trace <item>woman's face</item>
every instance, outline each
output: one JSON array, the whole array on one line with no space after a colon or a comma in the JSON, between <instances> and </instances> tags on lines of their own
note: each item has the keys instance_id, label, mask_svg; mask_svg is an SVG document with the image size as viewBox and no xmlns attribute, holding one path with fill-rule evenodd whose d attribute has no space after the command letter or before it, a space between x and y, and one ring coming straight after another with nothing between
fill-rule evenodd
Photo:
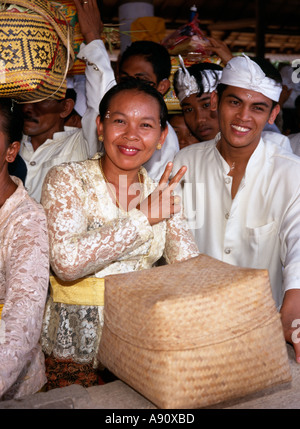
<instances>
[{"instance_id":1,"label":"woman's face","mask_svg":"<svg viewBox=\"0 0 300 429\"><path fill-rule=\"evenodd\" d=\"M105 116L102 120L98 117L97 121L98 135L102 134L106 157L119 169L126 171L137 169L151 158L158 144L163 144L167 134L167 129L162 132L160 124L160 107L158 101L150 95L135 89L133 90L125 90L113 96L110 102L108 110Z\"/></svg>"}]
</instances>

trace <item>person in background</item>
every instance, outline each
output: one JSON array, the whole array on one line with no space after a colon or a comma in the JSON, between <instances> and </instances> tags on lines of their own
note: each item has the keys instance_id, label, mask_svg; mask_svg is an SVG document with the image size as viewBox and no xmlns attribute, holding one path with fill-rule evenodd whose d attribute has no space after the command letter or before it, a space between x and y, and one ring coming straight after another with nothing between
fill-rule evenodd
<instances>
[{"instance_id":1,"label":"person in background","mask_svg":"<svg viewBox=\"0 0 300 429\"><path fill-rule=\"evenodd\" d=\"M82 116L76 110L76 104L77 94L74 88L67 88L66 94L66 98L70 98L74 100L74 107L71 112L64 120L65 127L71 127L82 128L82 122L81 124Z\"/></svg>"},{"instance_id":2,"label":"person in background","mask_svg":"<svg viewBox=\"0 0 300 429\"><path fill-rule=\"evenodd\" d=\"M101 32L97 34L96 30L99 25L95 27L95 16L99 16L101 24L100 28L104 28L102 23L96 0L90 0L81 4L80 0L74 0L77 9L80 27L83 34L89 35L90 39L86 39L88 42L93 36L93 42L86 46L85 53L79 52L78 57L85 61L88 67L93 67L104 80L103 82L93 86L94 94L94 100L90 99L93 105L100 101L109 87L114 84L129 77L134 77L138 79L146 81L150 85L154 87L163 95L167 93L170 87L171 60L168 52L165 47L158 43L150 41L141 41L133 42L122 54L115 74L104 44L101 39ZM167 163L173 159L175 155L179 150L179 143L175 132L171 126L169 126L165 144L154 152L151 158L144 166L152 179L159 181L163 173ZM93 54L93 60L88 59L87 53L90 58Z\"/></svg>"},{"instance_id":3,"label":"person in background","mask_svg":"<svg viewBox=\"0 0 300 429\"><path fill-rule=\"evenodd\" d=\"M177 135L178 140L180 149L181 149L191 144L197 143L198 139L192 134L190 130L187 126L182 113L174 113L169 115L169 122L173 128Z\"/></svg>"},{"instance_id":4,"label":"person in background","mask_svg":"<svg viewBox=\"0 0 300 429\"><path fill-rule=\"evenodd\" d=\"M215 90L221 76L223 68L217 64L205 63L194 64L186 69L182 58L179 56L180 62L180 66L174 75L174 89L181 106L185 122L187 126L198 141L199 142L213 139L219 131L219 125L218 114L216 111L212 111L210 101L211 97L211 93Z\"/></svg>"},{"instance_id":5,"label":"person in background","mask_svg":"<svg viewBox=\"0 0 300 429\"><path fill-rule=\"evenodd\" d=\"M20 154L27 166L27 174L25 185L28 192L36 201L40 202L42 184L47 173L52 166L65 162L85 160L95 155L99 149L99 143L97 139L96 119L98 114L99 105L102 95L115 83L111 81L110 69L101 71L93 64L99 55L98 45L101 37L102 25L96 1L93 13L89 15L89 20L81 30L86 42L80 46L80 55L85 58L87 65L85 71L86 108L81 119L82 127L66 126L65 122L72 114L75 104L74 97L67 92L64 99L58 100L51 97L39 102L22 104L24 119L24 127L20 150Z\"/></svg>"},{"instance_id":6,"label":"person in background","mask_svg":"<svg viewBox=\"0 0 300 429\"><path fill-rule=\"evenodd\" d=\"M220 132L214 140L192 145L180 151L174 159L174 170L184 165L188 168L178 190L181 194L185 213L191 230L201 252L233 265L268 270L274 300L281 313L281 318L286 341L293 344L297 362L300 362L300 342L295 336L295 324L300 318L300 159L289 150L281 146L266 134L262 134L266 122L273 123L280 109L281 77L279 73L268 61L260 59L254 60L245 55L232 58L224 69L216 92L212 93L211 108L219 111Z\"/></svg>"},{"instance_id":7,"label":"person in background","mask_svg":"<svg viewBox=\"0 0 300 429\"><path fill-rule=\"evenodd\" d=\"M205 63L195 64L186 68L181 57L179 57L180 61L180 66L174 76L174 89L181 105L185 121L192 134L196 136L200 143L214 139L220 131L219 118L218 109L211 109L211 97L213 93L217 91L217 87L222 75L223 68L215 64ZM285 147L287 150L292 151L290 142L287 137L280 133L276 125L267 121L263 130L263 134L266 138L271 139L279 145ZM268 67L273 73L278 74L276 68L268 61ZM282 99L280 97L279 104L281 108ZM230 57L224 53L224 57L228 59Z\"/></svg>"},{"instance_id":8,"label":"person in background","mask_svg":"<svg viewBox=\"0 0 300 429\"><path fill-rule=\"evenodd\" d=\"M42 332L41 341L46 358L48 389L78 383L86 387L104 382L96 358L103 325L103 283L107 275L150 269L163 255L168 265L200 254L184 219L180 215L180 199L172 192L187 169L181 168L169 183L169 176L172 170L172 163L168 163L159 184L152 180L143 166L159 146L163 146L167 132L167 109L162 96L156 89L140 80L130 78L118 84L105 94L100 104L99 116L97 120L97 130L105 148L104 154L98 154L92 159L82 162L67 163L52 168L45 179L42 195L42 203L47 213L50 242L50 262L54 275L51 279L51 295L47 302ZM91 291L94 299L88 301Z\"/></svg>"},{"instance_id":9,"label":"person in background","mask_svg":"<svg viewBox=\"0 0 300 429\"><path fill-rule=\"evenodd\" d=\"M49 250L47 224L46 217L42 206L30 198L23 185L21 179L10 175L8 169L9 164L13 163L19 150L22 133L22 117L19 106L10 99L0 98L0 238L0 400L6 400L26 396L37 392L45 385L46 381L44 357L39 342L43 316L48 289L49 273Z\"/></svg>"}]
</instances>

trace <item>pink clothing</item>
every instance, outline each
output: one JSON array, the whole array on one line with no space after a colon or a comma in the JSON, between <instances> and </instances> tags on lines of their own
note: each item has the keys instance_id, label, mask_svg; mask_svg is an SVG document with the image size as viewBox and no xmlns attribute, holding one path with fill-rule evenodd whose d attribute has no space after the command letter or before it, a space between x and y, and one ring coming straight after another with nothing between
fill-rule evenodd
<instances>
[{"instance_id":1,"label":"pink clothing","mask_svg":"<svg viewBox=\"0 0 300 429\"><path fill-rule=\"evenodd\" d=\"M0 209L0 304L4 304L0 322L0 399L4 400L13 398L17 398L37 392L46 382L44 358L39 342L43 315L48 288L49 276L49 255L48 238L46 218L42 206L34 201L28 194L24 188L21 180L12 177L19 187Z\"/></svg>"}]
</instances>

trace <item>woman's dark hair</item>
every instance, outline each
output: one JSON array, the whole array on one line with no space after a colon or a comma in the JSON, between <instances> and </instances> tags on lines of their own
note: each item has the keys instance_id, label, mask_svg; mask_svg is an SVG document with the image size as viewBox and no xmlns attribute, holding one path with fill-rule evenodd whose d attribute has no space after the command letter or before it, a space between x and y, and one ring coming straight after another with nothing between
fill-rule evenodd
<instances>
[{"instance_id":1,"label":"woman's dark hair","mask_svg":"<svg viewBox=\"0 0 300 429\"><path fill-rule=\"evenodd\" d=\"M163 97L155 88L144 82L140 80L133 78L129 78L112 87L111 89L106 92L100 103L99 108L99 114L102 122L103 121L108 110L111 102L112 98L123 91L128 90L136 90L144 93L152 97L157 100L159 106L160 112L160 121L161 129L164 130L167 125L168 112L166 104Z\"/></svg>"},{"instance_id":2,"label":"woman's dark hair","mask_svg":"<svg viewBox=\"0 0 300 429\"><path fill-rule=\"evenodd\" d=\"M264 58L256 57L251 57L251 60L258 64L267 77L274 80L277 83L282 84L282 78L280 73L272 63L268 60ZM221 97L224 91L227 87L228 85L224 84L220 83L222 84L218 84L217 89L218 97L220 102ZM272 100L272 110L279 103L273 100Z\"/></svg>"},{"instance_id":3,"label":"woman's dark hair","mask_svg":"<svg viewBox=\"0 0 300 429\"><path fill-rule=\"evenodd\" d=\"M220 65L212 63L198 63L194 64L187 68L189 74L195 78L199 89L197 96L201 97L204 91L203 78L203 74L204 76L209 72L210 77L212 74L215 80L213 84L215 86L220 78L216 72L217 71L221 71L224 69ZM176 96L178 97L179 89L177 83L178 76L180 71L177 70L174 75L173 84ZM209 83L209 79L205 79L208 81Z\"/></svg>"},{"instance_id":4,"label":"woman's dark hair","mask_svg":"<svg viewBox=\"0 0 300 429\"><path fill-rule=\"evenodd\" d=\"M21 141L23 133L23 116L22 111L20 105L16 103L16 102L9 98L0 98L0 128L7 138L7 144L8 146L15 141Z\"/></svg>"}]
</instances>

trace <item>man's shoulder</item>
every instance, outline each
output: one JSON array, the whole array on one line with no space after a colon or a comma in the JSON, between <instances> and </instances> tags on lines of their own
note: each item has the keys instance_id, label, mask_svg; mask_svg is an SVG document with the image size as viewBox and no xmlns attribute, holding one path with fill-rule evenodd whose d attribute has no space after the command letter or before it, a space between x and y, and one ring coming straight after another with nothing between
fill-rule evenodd
<instances>
[{"instance_id":1,"label":"man's shoulder","mask_svg":"<svg viewBox=\"0 0 300 429\"><path fill-rule=\"evenodd\" d=\"M214 149L216 145L215 140L208 140L210 141L195 143L184 148L179 151L176 155L175 160L180 159L188 159L188 158L192 159L196 156L203 154L210 151Z\"/></svg>"}]
</instances>

